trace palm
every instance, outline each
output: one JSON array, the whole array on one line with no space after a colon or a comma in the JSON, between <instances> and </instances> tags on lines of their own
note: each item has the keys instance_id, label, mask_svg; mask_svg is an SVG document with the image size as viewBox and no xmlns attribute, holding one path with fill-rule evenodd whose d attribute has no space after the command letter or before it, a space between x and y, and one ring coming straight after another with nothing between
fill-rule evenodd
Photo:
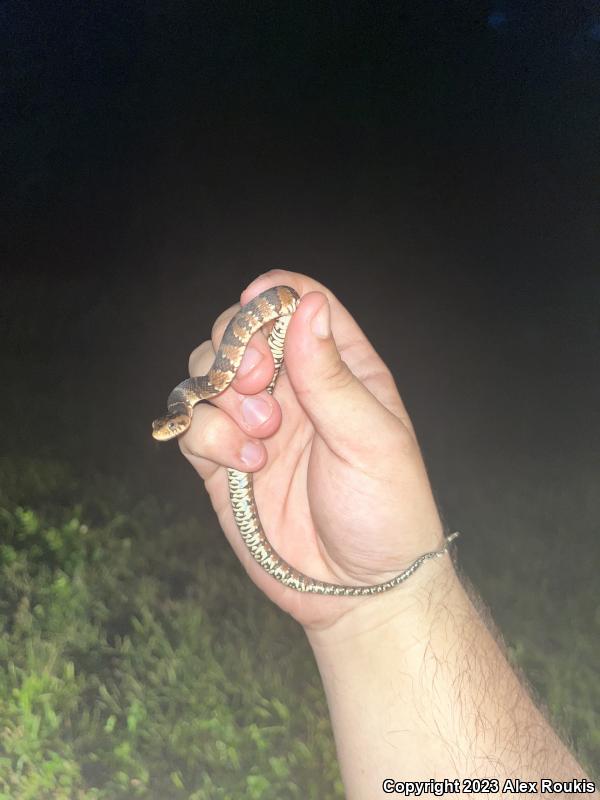
<instances>
[{"instance_id":1,"label":"palm","mask_svg":"<svg viewBox=\"0 0 600 800\"><path fill-rule=\"evenodd\" d=\"M372 469L361 468L338 457L319 436L297 398L287 374L283 373L277 382L275 396L282 409L282 424L277 433L265 442L268 453L267 465L254 475L255 496L265 533L276 551L297 569L314 578L335 583L374 583L402 570L414 556L410 541L402 548L401 506L395 493L390 494L383 485L389 478L377 466L377 457L374 453ZM299 593L281 584L265 573L245 548L233 519L224 468L220 468L206 481L207 489L226 535L255 582L270 598L304 625L322 624L357 602L354 598L337 598ZM377 356L354 349L340 353L359 378L364 374L364 383L374 395L386 398L392 410L401 410L401 402L392 379ZM411 438L413 434L398 420L398 432ZM387 502L382 502L382 491L389 496ZM369 542L365 553L365 539Z\"/></svg>"},{"instance_id":2,"label":"palm","mask_svg":"<svg viewBox=\"0 0 600 800\"><path fill-rule=\"evenodd\" d=\"M267 450L266 463L254 473L254 492L263 528L272 546L288 563L311 578L337 584L373 584L387 580L404 569L424 551L439 548L441 527L414 433L391 374L347 310L321 285L303 275L276 270L257 279L241 296L242 305L262 291L277 284L292 285L302 299L290 323L285 345L285 368L279 378L274 395L281 408L281 425L277 414L259 437ZM265 357L259 367L240 377L213 402L220 408L203 408L180 444L203 478L221 524L233 548L255 583L276 603L307 627L325 627L365 599L298 592L272 578L250 555L236 527L230 503L225 467L218 464L233 464L246 437L239 409L245 397L263 394L273 375L266 339L259 333L252 338L252 349ZM212 338L191 354L191 374L202 375L208 370L227 324L238 308L230 308L216 320ZM318 309L330 309L332 337L326 333L320 340L311 330L311 322Z\"/></svg>"}]
</instances>

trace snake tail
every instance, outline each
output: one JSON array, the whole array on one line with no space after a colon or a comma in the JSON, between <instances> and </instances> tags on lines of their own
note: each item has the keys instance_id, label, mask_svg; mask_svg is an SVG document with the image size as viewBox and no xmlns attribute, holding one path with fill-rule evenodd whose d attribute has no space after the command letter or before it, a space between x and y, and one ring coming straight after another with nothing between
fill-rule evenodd
<instances>
[{"instance_id":1,"label":"snake tail","mask_svg":"<svg viewBox=\"0 0 600 800\"><path fill-rule=\"evenodd\" d=\"M275 364L274 375L266 391L272 394L283 363L286 332L292 316L301 300L292 287L278 286L261 293L238 311L227 326L211 367L206 375L185 379L171 393L167 401L167 414L154 421L152 433L155 439L163 441L179 436L189 428L194 407L198 402L211 399L226 390L234 379L250 340L265 324L274 322L267 341ZM278 554L270 543L261 524L255 500L252 475L233 469L227 469L228 486L234 518L241 536L251 554L267 573L284 585L297 591L324 595L363 596L379 594L395 588L406 580L429 559L444 556L451 542L459 536L458 531L449 535L441 549L423 554L402 572L387 581L372 585L353 586L320 581L298 571Z\"/></svg>"}]
</instances>

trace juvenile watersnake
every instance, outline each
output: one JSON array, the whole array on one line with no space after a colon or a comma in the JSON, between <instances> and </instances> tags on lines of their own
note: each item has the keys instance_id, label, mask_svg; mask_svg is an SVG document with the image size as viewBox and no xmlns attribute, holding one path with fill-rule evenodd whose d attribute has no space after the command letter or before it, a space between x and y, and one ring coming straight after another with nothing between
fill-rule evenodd
<instances>
[{"instance_id":1,"label":"juvenile watersnake","mask_svg":"<svg viewBox=\"0 0 600 800\"><path fill-rule=\"evenodd\" d=\"M155 439L163 441L174 438L187 430L190 424L194 405L218 395L227 389L233 380L242 360L246 348L252 336L269 322L274 322L268 340L275 366L274 375L266 391L272 394L283 361L285 337L288 325L300 299L297 293L290 287L278 286L261 293L238 311L228 324L211 368L206 375L185 380L172 391L167 400L168 413L154 422L152 434ZM300 572L284 560L271 546L261 525L254 497L252 475L228 467L227 472L230 496L234 517L241 536L253 557L268 573L283 584L298 591L330 595L355 596L372 595L387 591L401 584L427 560L445 555L450 544L459 534L455 532L448 536L442 549L423 554L402 572L389 580L378 584L353 586L330 583L314 579Z\"/></svg>"}]
</instances>

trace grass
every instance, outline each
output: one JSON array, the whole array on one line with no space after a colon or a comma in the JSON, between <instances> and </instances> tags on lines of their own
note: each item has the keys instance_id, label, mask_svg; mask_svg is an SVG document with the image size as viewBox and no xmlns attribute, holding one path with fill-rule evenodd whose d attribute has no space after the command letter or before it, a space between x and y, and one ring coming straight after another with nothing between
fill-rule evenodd
<instances>
[{"instance_id":1,"label":"grass","mask_svg":"<svg viewBox=\"0 0 600 800\"><path fill-rule=\"evenodd\" d=\"M35 463L17 464L0 463L1 483L0 506L2 586L0 608L4 630L0 658L8 667L0 679L0 799L170 798L192 800L289 797L330 798L343 797L323 692L300 628L274 608L245 580L238 580L235 563L204 563L198 541L198 523L175 518L150 499L128 505L122 487L99 485L83 490L61 464Z\"/></svg>"},{"instance_id":2,"label":"grass","mask_svg":"<svg viewBox=\"0 0 600 800\"><path fill-rule=\"evenodd\" d=\"M204 546L199 523L150 499L133 499L121 483L104 479L82 482L66 465L50 461L0 459L0 612L4 634L0 644L0 661L7 666L0 675L0 800L93 800L143 797L164 800L267 800L284 797L331 799L343 797L325 700L311 653L298 626L264 599L245 577L226 547L214 552ZM493 573L474 575L486 599L492 598L514 662L522 667L555 722L574 745L579 756L597 778L600 761L600 684L596 667L600 660L600 616L592 557L549 581L564 553L549 551L534 537L516 562L511 550L486 553L496 564ZM537 592L527 590L537 581Z\"/></svg>"}]
</instances>

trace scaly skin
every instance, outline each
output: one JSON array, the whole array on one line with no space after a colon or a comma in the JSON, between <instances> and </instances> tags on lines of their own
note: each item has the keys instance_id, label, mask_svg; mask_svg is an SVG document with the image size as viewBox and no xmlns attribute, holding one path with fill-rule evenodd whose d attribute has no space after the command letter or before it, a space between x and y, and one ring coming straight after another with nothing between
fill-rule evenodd
<instances>
[{"instance_id":1,"label":"scaly skin","mask_svg":"<svg viewBox=\"0 0 600 800\"><path fill-rule=\"evenodd\" d=\"M219 394L226 390L234 379L250 339L267 323L274 322L268 341L275 365L274 376L267 390L272 395L283 360L284 341L288 325L300 299L291 287L277 286L260 294L242 308L229 322L211 368L206 375L185 380L172 391L167 401L168 413L154 422L152 434L155 439L164 441L177 437L189 428L194 405ZM238 529L249 551L266 572L284 585L300 592L342 596L363 596L379 594L390 590L401 584L429 559L443 556L452 541L458 537L458 531L449 535L441 549L423 554L406 569L388 581L372 585L354 586L318 581L298 571L283 559L271 546L260 521L254 497L252 475L238 470L227 469L231 504Z\"/></svg>"}]
</instances>

